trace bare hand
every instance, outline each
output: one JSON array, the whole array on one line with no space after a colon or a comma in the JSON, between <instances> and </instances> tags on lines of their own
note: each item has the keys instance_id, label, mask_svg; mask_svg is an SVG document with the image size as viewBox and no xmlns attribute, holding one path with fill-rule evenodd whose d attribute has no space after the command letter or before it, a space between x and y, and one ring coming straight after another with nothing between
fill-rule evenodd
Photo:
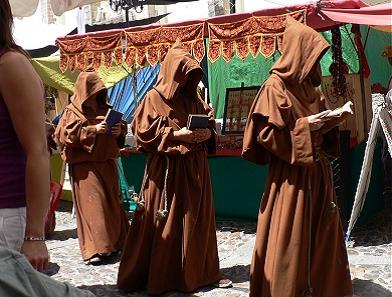
<instances>
[{"instance_id":1,"label":"bare hand","mask_svg":"<svg viewBox=\"0 0 392 297\"><path fill-rule=\"evenodd\" d=\"M121 129L121 124L120 122L116 124L111 128L111 134L115 136L116 137L117 137L121 134L122 128Z\"/></svg>"},{"instance_id":2,"label":"bare hand","mask_svg":"<svg viewBox=\"0 0 392 297\"><path fill-rule=\"evenodd\" d=\"M98 123L100 124L95 125L97 133L98 134L103 134L107 132L107 123L103 121L104 122Z\"/></svg>"},{"instance_id":3,"label":"bare hand","mask_svg":"<svg viewBox=\"0 0 392 297\"><path fill-rule=\"evenodd\" d=\"M324 124L324 120L323 117L327 115L327 114L331 112L330 110L327 110L307 117L309 125L311 131L315 131L320 129Z\"/></svg>"},{"instance_id":4,"label":"bare hand","mask_svg":"<svg viewBox=\"0 0 392 297\"><path fill-rule=\"evenodd\" d=\"M196 142L195 138L194 133L193 131L189 130L185 127L182 128L182 129L173 132L173 136L174 136L176 140L188 143L194 143Z\"/></svg>"},{"instance_id":5,"label":"bare hand","mask_svg":"<svg viewBox=\"0 0 392 297\"><path fill-rule=\"evenodd\" d=\"M24 242L21 248L21 252L29 261L33 267L37 270L41 272L45 270L47 268L49 259L48 251L46 245L44 241L24 241Z\"/></svg>"}]
</instances>

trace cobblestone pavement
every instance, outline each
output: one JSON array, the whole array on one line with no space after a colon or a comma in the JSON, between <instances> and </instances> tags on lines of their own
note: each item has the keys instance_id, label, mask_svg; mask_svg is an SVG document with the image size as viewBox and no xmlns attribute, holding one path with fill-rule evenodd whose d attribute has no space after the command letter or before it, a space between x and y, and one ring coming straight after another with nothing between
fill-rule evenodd
<instances>
[{"instance_id":1,"label":"cobblestone pavement","mask_svg":"<svg viewBox=\"0 0 392 297\"><path fill-rule=\"evenodd\" d=\"M48 272L54 279L67 282L77 287L87 289L101 297L122 297L129 296L136 297L149 296L144 292L125 294L116 289L116 280L119 261L101 266L86 266L82 261L79 250L76 228L76 220L71 218L71 203L62 201L56 214L56 221L57 225L54 233L48 242L48 246L51 257L51 261ZM386 210L385 214L380 214L365 226L354 229L353 240L348 250L355 293L360 297L392 297L391 268L392 246L392 230L390 212ZM194 296L213 297L237 297L248 296L249 290L249 270L256 229L256 222L218 221L217 226L217 239L222 273L233 281L233 287L229 289L218 289L210 287L203 288L192 294L183 294L175 292L165 294L164 297Z\"/></svg>"}]
</instances>

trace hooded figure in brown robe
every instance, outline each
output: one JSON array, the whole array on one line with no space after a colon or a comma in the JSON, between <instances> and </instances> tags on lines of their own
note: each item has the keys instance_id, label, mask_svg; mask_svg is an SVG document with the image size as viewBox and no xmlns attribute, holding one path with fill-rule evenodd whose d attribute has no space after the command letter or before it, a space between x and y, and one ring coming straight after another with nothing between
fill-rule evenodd
<instances>
[{"instance_id":1,"label":"hooded figure in brown robe","mask_svg":"<svg viewBox=\"0 0 392 297\"><path fill-rule=\"evenodd\" d=\"M107 132L106 124L103 120L107 111L111 107L107 102L107 90L99 76L94 72L81 72L76 81L72 103L66 107L55 132L54 136L61 152L62 159L70 165L70 171L77 217L77 230L82 258L86 261L93 258L98 261L100 257L116 252L122 248L129 225L123 208L121 204L116 160L119 156L119 148L116 140L126 134L126 123L119 123L114 126L111 133Z\"/></svg>"},{"instance_id":2,"label":"hooded figure in brown robe","mask_svg":"<svg viewBox=\"0 0 392 297\"><path fill-rule=\"evenodd\" d=\"M159 294L172 290L190 292L200 287L217 282L220 278L215 225L215 215L207 155L215 150L215 123L211 109L200 97L196 91L203 74L198 62L177 42L168 52L163 63L155 86L146 96L136 111L132 125L132 130L136 138L139 149L147 153L147 161L145 177L140 194L145 198L145 208L136 212L126 239L118 274L118 287L125 291L147 290L149 294ZM209 128L196 131L186 130L188 114L203 114L209 116Z\"/></svg>"},{"instance_id":3,"label":"hooded figure in brown robe","mask_svg":"<svg viewBox=\"0 0 392 297\"><path fill-rule=\"evenodd\" d=\"M300 297L304 296L325 297L352 296L353 292L347 256L330 166L327 156L336 156L338 152L338 130L321 120L327 113L321 94L317 87L321 82L321 74L319 62L329 46L318 32L290 18L283 38L282 55L272 68L272 73L260 90L254 102L249 115L245 131L242 156L246 159L257 164L269 164L269 171L264 194L260 206L256 239L250 274L250 297Z\"/></svg>"}]
</instances>

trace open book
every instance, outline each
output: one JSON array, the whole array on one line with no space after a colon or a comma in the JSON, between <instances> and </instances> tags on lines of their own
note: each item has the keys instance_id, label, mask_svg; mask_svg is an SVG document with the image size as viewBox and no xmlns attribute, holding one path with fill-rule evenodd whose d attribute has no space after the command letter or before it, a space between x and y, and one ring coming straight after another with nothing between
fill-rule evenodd
<instances>
[{"instance_id":1,"label":"open book","mask_svg":"<svg viewBox=\"0 0 392 297\"><path fill-rule=\"evenodd\" d=\"M342 106L333 110L322 117L322 118L327 120L331 118L331 119L335 118L339 118L347 114L352 114L354 113L352 109L353 103L350 101L348 101Z\"/></svg>"},{"instance_id":2,"label":"open book","mask_svg":"<svg viewBox=\"0 0 392 297\"><path fill-rule=\"evenodd\" d=\"M319 130L323 133L325 133L343 123L350 115L354 114L354 112L352 108L353 104L350 100L342 106L333 110L326 114L321 118L324 123L323 127Z\"/></svg>"}]
</instances>

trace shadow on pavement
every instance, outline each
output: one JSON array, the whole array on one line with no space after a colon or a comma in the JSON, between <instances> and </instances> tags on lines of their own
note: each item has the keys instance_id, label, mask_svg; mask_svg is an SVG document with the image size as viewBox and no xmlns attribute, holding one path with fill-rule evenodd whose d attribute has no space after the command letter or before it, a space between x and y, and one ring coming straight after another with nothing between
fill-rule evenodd
<instances>
[{"instance_id":1,"label":"shadow on pavement","mask_svg":"<svg viewBox=\"0 0 392 297\"><path fill-rule=\"evenodd\" d=\"M236 265L231 267L223 268L221 270L222 275L226 278L228 278L232 281L234 286L237 283L241 283L248 282L249 280L250 265Z\"/></svg>"},{"instance_id":2,"label":"shadow on pavement","mask_svg":"<svg viewBox=\"0 0 392 297\"><path fill-rule=\"evenodd\" d=\"M45 274L49 276L53 276L53 275L57 274L60 269L60 267L57 263L49 262L48 265L47 269L44 271L42 272Z\"/></svg>"},{"instance_id":3,"label":"shadow on pavement","mask_svg":"<svg viewBox=\"0 0 392 297\"><path fill-rule=\"evenodd\" d=\"M79 286L78 288L91 291L93 293L98 297L131 297L136 296L134 297L150 296L144 291L139 291L130 293L126 293L121 291L117 289L116 285L92 285L90 286ZM191 293L187 294L179 292L173 291L172 292L168 292L158 296L163 297L196 297L199 295L195 295Z\"/></svg>"},{"instance_id":4,"label":"shadow on pavement","mask_svg":"<svg viewBox=\"0 0 392 297\"><path fill-rule=\"evenodd\" d=\"M48 240L58 240L62 241L70 239L76 239L78 238L77 233L77 229L75 228L73 229L67 229L59 231L54 231L48 238Z\"/></svg>"},{"instance_id":5,"label":"shadow on pavement","mask_svg":"<svg viewBox=\"0 0 392 297\"><path fill-rule=\"evenodd\" d=\"M216 225L216 230L222 232L229 232L233 233L238 232L243 232L246 234L255 234L256 232L257 222L255 221L251 221L231 220L217 220Z\"/></svg>"},{"instance_id":6,"label":"shadow on pavement","mask_svg":"<svg viewBox=\"0 0 392 297\"><path fill-rule=\"evenodd\" d=\"M353 281L354 293L358 295L360 297L390 297L391 295L391 291L390 291L378 284L374 283L370 280L364 280L355 278Z\"/></svg>"},{"instance_id":7,"label":"shadow on pavement","mask_svg":"<svg viewBox=\"0 0 392 297\"><path fill-rule=\"evenodd\" d=\"M354 243L354 247L359 246L373 246L378 245L387 244L392 242L392 231L391 208L385 209L376 215L368 222L364 225L358 226L354 226L351 237Z\"/></svg>"},{"instance_id":8,"label":"shadow on pavement","mask_svg":"<svg viewBox=\"0 0 392 297\"><path fill-rule=\"evenodd\" d=\"M108 285L98 285L80 286L77 288L81 289L88 290L95 294L98 297L113 297L128 296L132 296L131 294L129 295L118 290L116 286L117 285L112 285L106 284Z\"/></svg>"},{"instance_id":9,"label":"shadow on pavement","mask_svg":"<svg viewBox=\"0 0 392 297\"><path fill-rule=\"evenodd\" d=\"M72 212L73 203L69 201L61 200L60 199L60 203L59 203L57 208L56 211L63 212L73 213Z\"/></svg>"}]
</instances>

